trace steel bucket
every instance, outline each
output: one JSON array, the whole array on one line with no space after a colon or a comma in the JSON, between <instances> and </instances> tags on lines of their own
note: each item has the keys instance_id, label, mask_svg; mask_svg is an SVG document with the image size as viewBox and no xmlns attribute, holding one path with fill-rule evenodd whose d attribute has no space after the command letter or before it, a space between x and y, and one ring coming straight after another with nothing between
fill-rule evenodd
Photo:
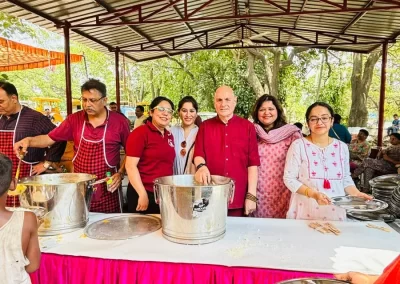
<instances>
[{"instance_id":1,"label":"steel bucket","mask_svg":"<svg viewBox=\"0 0 400 284\"><path fill-rule=\"evenodd\" d=\"M154 182L154 193L156 201L160 206L163 236L170 241L182 244L202 244L214 242L224 237L226 230L226 221L228 210L228 203L232 202L234 194L234 183L230 178L212 175L210 185L206 186L196 184L193 175L176 175L157 178Z\"/></svg>"},{"instance_id":2,"label":"steel bucket","mask_svg":"<svg viewBox=\"0 0 400 284\"><path fill-rule=\"evenodd\" d=\"M38 230L39 235L44 236L63 234L85 227L89 218L89 208L93 191L92 184L96 180L96 175L77 173L65 173L61 174L51 174L28 177L20 179L19 184L26 186L26 190L20 195L20 202L21 206L28 209L37 208L41 215L37 217L41 220L41 224Z\"/></svg>"}]
</instances>

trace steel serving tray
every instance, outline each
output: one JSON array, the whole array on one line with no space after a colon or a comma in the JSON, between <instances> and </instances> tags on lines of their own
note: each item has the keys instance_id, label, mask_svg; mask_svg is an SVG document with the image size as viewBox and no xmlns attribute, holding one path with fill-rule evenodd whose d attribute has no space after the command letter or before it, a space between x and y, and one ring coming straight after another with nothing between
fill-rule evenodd
<instances>
[{"instance_id":1,"label":"steel serving tray","mask_svg":"<svg viewBox=\"0 0 400 284\"><path fill-rule=\"evenodd\" d=\"M119 216L103 219L93 223L86 227L84 233L90 238L102 240L124 240L142 236L156 231L161 228L161 219L150 215L134 214L128 214Z\"/></svg>"},{"instance_id":2,"label":"steel serving tray","mask_svg":"<svg viewBox=\"0 0 400 284\"><path fill-rule=\"evenodd\" d=\"M362 221L383 221L387 223L395 221L396 217L393 215L388 213L378 212L360 212L350 211L346 213L349 217Z\"/></svg>"},{"instance_id":3,"label":"steel serving tray","mask_svg":"<svg viewBox=\"0 0 400 284\"><path fill-rule=\"evenodd\" d=\"M364 198L351 196L341 196L337 197L332 197L331 199L333 204L344 209L348 211L365 212L372 212L382 210L388 207L388 205L386 202L376 199L368 200Z\"/></svg>"}]
</instances>

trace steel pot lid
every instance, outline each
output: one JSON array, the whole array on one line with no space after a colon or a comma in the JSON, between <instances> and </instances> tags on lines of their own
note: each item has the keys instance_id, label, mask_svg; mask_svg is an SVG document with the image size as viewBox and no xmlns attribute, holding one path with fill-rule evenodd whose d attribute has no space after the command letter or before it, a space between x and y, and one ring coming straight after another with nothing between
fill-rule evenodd
<instances>
[{"instance_id":1,"label":"steel pot lid","mask_svg":"<svg viewBox=\"0 0 400 284\"><path fill-rule=\"evenodd\" d=\"M142 236L156 231L161 228L161 222L160 218L153 216L149 215L137 214L127 214L121 216L113 217L100 220L91 224L85 228L85 234L90 238L102 240L124 240Z\"/></svg>"},{"instance_id":2,"label":"steel pot lid","mask_svg":"<svg viewBox=\"0 0 400 284\"><path fill-rule=\"evenodd\" d=\"M81 173L62 173L60 174L49 174L27 177L21 178L18 184L22 184L32 186L52 185L56 185L73 184L83 182L93 181L96 179L96 175Z\"/></svg>"}]
</instances>

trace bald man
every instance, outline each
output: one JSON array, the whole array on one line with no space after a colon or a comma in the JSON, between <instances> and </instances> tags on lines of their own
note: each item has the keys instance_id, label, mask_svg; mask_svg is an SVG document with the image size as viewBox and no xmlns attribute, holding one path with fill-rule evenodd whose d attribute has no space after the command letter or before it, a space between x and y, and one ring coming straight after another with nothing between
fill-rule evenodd
<instances>
[{"instance_id":1,"label":"bald man","mask_svg":"<svg viewBox=\"0 0 400 284\"><path fill-rule=\"evenodd\" d=\"M200 125L195 144L194 161L196 168L195 180L206 185L210 182L210 175L216 175L225 176L231 178L235 181L235 193L233 201L229 206L228 216L242 216L250 214L256 209L257 168L260 164L255 128L253 124L247 120L234 115L234 111L237 103L237 98L231 88L227 86L221 86L216 91L214 98L214 105L217 115L216 117L206 120Z\"/></svg>"}]
</instances>

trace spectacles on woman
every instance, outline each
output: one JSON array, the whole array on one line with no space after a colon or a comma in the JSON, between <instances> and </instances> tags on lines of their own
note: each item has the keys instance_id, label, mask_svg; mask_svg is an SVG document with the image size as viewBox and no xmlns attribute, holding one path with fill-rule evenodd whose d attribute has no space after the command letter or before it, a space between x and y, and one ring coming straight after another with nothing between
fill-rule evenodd
<instances>
[{"instance_id":1,"label":"spectacles on woman","mask_svg":"<svg viewBox=\"0 0 400 284\"><path fill-rule=\"evenodd\" d=\"M183 156L187 155L186 154L186 148L187 144L186 141L182 141L181 144L182 150L181 148L180 154Z\"/></svg>"},{"instance_id":2,"label":"spectacles on woman","mask_svg":"<svg viewBox=\"0 0 400 284\"><path fill-rule=\"evenodd\" d=\"M325 116L327 117L323 117L317 118L319 117L313 117L308 120L310 124L317 124L320 119L322 123L325 124L329 122L332 118L333 117Z\"/></svg>"},{"instance_id":3,"label":"spectacles on woman","mask_svg":"<svg viewBox=\"0 0 400 284\"><path fill-rule=\"evenodd\" d=\"M159 106L154 107L152 110L155 110L156 109L160 111L161 112L167 112L167 113L172 115L174 111L173 109Z\"/></svg>"}]
</instances>

